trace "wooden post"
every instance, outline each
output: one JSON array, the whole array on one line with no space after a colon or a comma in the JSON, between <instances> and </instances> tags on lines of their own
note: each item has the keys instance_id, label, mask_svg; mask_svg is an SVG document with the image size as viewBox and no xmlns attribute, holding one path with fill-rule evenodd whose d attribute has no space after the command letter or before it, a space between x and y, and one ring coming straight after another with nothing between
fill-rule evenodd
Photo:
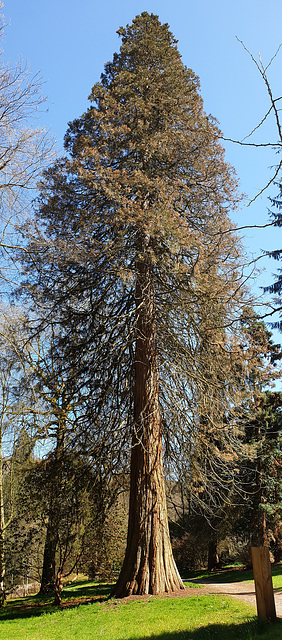
<instances>
[{"instance_id":1,"label":"wooden post","mask_svg":"<svg viewBox=\"0 0 282 640\"><path fill-rule=\"evenodd\" d=\"M269 549L266 547L253 547L251 548L256 597L258 618L265 618L271 620L275 620L276 614L271 572L271 567L269 555Z\"/></svg>"}]
</instances>

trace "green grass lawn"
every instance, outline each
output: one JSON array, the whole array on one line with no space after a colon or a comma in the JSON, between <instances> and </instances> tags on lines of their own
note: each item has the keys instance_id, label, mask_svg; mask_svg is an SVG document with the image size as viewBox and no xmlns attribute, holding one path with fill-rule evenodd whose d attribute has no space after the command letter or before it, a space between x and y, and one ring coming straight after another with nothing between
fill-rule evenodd
<instances>
[{"instance_id":1,"label":"green grass lawn","mask_svg":"<svg viewBox=\"0 0 282 640\"><path fill-rule=\"evenodd\" d=\"M191 578L196 578L203 581L208 580L217 583L239 582L252 581L253 579L253 574L252 570L246 570L241 567L234 567L226 570L222 570L217 572L208 573L207 571L197 571L193 572L188 576ZM272 566L272 573L273 587L277 589L282 589L282 565L280 564L278 565Z\"/></svg>"},{"instance_id":2,"label":"green grass lawn","mask_svg":"<svg viewBox=\"0 0 282 640\"><path fill-rule=\"evenodd\" d=\"M0 640L100 640L144 640L148 638L154 640L282 640L282 623L279 621L273 624L257 620L255 608L234 599L214 595L208 596L199 594L185 598L148 597L125 602L108 599L111 585L96 585L92 583L82 583L64 588L64 603L68 602L68 607L59 609L37 596L9 601L0 612Z\"/></svg>"}]
</instances>

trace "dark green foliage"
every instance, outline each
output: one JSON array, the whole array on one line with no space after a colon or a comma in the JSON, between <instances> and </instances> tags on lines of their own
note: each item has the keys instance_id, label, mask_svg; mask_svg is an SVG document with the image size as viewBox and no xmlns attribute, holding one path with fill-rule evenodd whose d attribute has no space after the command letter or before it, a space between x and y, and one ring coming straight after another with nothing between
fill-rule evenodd
<instances>
[{"instance_id":1,"label":"dark green foliage","mask_svg":"<svg viewBox=\"0 0 282 640\"><path fill-rule=\"evenodd\" d=\"M270 198L272 209L269 213L271 221L274 227L280 228L282 225L282 217L281 213L282 203L282 187L281 182L274 182L278 189L278 195L274 198ZM282 280L282 274L281 269L278 269L273 283L264 288L264 291L269 293L274 294L273 303L274 301L274 310L276 306L277 315L281 316L281 302ZM266 253L268 256L275 259L280 262L282 250L279 246L272 251ZM272 327L281 330L282 326L281 320L277 320L272 323Z\"/></svg>"},{"instance_id":2,"label":"dark green foliage","mask_svg":"<svg viewBox=\"0 0 282 640\"><path fill-rule=\"evenodd\" d=\"M281 444L282 410L282 393L266 390L269 385L280 375L280 371L275 364L280 360L279 346L272 343L270 332L266 328L264 323L256 316L249 315L243 322L246 339L246 344L251 356L247 374L247 382L251 391L251 397L247 405L242 407L245 412L245 460L243 453L240 469L240 473L242 482L243 494L250 509L249 516L249 524L246 528L249 533L252 544L258 545L267 544L267 529L273 529L275 524L281 517L281 465L282 461Z\"/></svg>"},{"instance_id":3,"label":"dark green foliage","mask_svg":"<svg viewBox=\"0 0 282 640\"><path fill-rule=\"evenodd\" d=\"M38 581L40 568L42 549L42 533L40 519L34 505L33 498L26 486L26 479L35 465L33 454L34 440L30 437L26 428L22 428L16 439L12 456L8 458L4 467L4 483L5 515L8 526L5 533L5 579L7 594L18 585L26 584L27 580L31 582Z\"/></svg>"}]
</instances>

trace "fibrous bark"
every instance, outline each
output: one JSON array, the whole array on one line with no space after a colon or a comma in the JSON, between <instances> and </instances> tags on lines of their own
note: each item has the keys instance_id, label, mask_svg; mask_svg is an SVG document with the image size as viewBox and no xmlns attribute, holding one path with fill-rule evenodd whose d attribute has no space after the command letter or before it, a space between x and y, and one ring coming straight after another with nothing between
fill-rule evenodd
<instances>
[{"instance_id":1,"label":"fibrous bark","mask_svg":"<svg viewBox=\"0 0 282 640\"><path fill-rule=\"evenodd\" d=\"M166 503L165 486L163 477L161 419L159 404L159 383L154 306L154 295L151 281L149 259L140 260L137 267L136 298L137 317L135 360L134 414L135 420L132 441L129 514L127 546L123 567L117 583L113 591L114 595L118 597L134 594L156 594L184 588L173 557L169 533Z\"/></svg>"}]
</instances>

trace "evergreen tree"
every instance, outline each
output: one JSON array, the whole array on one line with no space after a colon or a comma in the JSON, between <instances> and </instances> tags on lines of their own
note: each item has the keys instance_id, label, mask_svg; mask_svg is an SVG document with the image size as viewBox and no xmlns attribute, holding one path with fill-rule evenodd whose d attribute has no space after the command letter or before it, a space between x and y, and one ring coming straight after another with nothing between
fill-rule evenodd
<instances>
[{"instance_id":1,"label":"evergreen tree","mask_svg":"<svg viewBox=\"0 0 282 640\"><path fill-rule=\"evenodd\" d=\"M8 530L12 525L16 509L16 496L19 483L19 476L24 473L24 463L31 453L33 447L33 443L26 430L25 419L25 413L29 412L31 406L29 397L24 403L18 396L18 388L19 382L24 373L22 363L19 359L15 346L16 339L20 330L17 316L10 315L9 322L2 322L0 326L0 606L4 603L6 588L6 541ZM11 456L11 449L13 449L13 442L18 454L17 459L14 452ZM3 306L1 312L5 312ZM20 473L17 471L20 466Z\"/></svg>"},{"instance_id":2,"label":"evergreen tree","mask_svg":"<svg viewBox=\"0 0 282 640\"><path fill-rule=\"evenodd\" d=\"M280 345L274 344L263 320L248 308L242 319L242 326L245 339L242 347L245 352L247 366L245 372L246 379L250 392L250 396L245 403L238 407L238 417L244 424L244 438L242 442L242 451L240 467L240 473L242 485L242 492L245 497L245 512L248 524L245 524L245 530L248 530L251 546L259 546L268 545L268 539L267 532L275 518L281 511L281 495L280 491L281 471L281 394L271 390L275 380L281 376L281 367L276 365L280 359Z\"/></svg>"},{"instance_id":3,"label":"evergreen tree","mask_svg":"<svg viewBox=\"0 0 282 640\"><path fill-rule=\"evenodd\" d=\"M277 328L280 330L282 329L281 314L282 307L281 303L282 281L282 270L278 269L274 282L268 286L264 288L264 291L269 293L274 294L274 308L279 314L279 319L272 324L273 328ZM282 227L282 216L281 212L282 206L282 182L275 182L275 184L278 188L278 195L274 198L270 198L271 203L273 208L269 213L272 223L274 227ZM282 260L281 259L282 251L279 247L268 253L269 257L273 258L278 261Z\"/></svg>"},{"instance_id":4,"label":"evergreen tree","mask_svg":"<svg viewBox=\"0 0 282 640\"><path fill-rule=\"evenodd\" d=\"M28 276L25 283L43 328L51 319L60 325L60 335L57 339L58 353L71 350L71 367L76 361L75 378L82 399L85 425L94 433L102 431L117 453L131 441L130 501L127 546L123 568L114 591L115 596L173 591L183 586L173 559L169 537L162 463L162 436L173 445L178 429L193 443L193 431L200 423L196 402L227 405L233 392L225 378L199 348L204 333L217 354L216 361L230 370L232 359L232 327L242 301L240 249L227 212L239 201L233 171L224 160L224 152L218 142L219 131L215 123L204 111L197 77L183 65L175 40L166 24L161 25L157 17L144 12L119 33L122 43L120 50L106 66L100 82L92 88L90 109L70 125L64 142L69 156L60 160L45 173L35 221L23 231L30 234L29 250L21 257ZM222 411L212 414L213 428L222 427ZM209 326L201 322L203 308L210 313ZM216 328L223 338L214 337Z\"/></svg>"}]
</instances>

